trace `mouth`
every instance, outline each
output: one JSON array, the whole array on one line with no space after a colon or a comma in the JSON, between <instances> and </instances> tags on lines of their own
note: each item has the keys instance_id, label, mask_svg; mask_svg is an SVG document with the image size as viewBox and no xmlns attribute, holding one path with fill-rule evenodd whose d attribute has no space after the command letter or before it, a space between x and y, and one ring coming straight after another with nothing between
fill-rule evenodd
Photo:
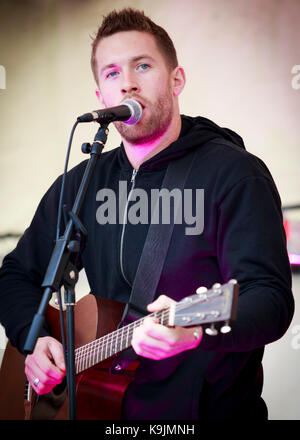
<instances>
[{"instance_id":1,"label":"mouth","mask_svg":"<svg viewBox=\"0 0 300 440\"><path fill-rule=\"evenodd\" d=\"M138 102L141 106L144 111L145 107L145 104L139 99L133 96L128 98L128 99L132 99Z\"/></svg>"}]
</instances>

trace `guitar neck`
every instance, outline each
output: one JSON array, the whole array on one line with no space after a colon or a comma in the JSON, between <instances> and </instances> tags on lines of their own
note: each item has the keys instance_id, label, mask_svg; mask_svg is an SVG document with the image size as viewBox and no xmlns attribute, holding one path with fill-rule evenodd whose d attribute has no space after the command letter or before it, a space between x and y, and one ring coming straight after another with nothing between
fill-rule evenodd
<instances>
[{"instance_id":1,"label":"guitar neck","mask_svg":"<svg viewBox=\"0 0 300 440\"><path fill-rule=\"evenodd\" d=\"M117 330L78 348L75 351L75 370L77 374L93 366L130 347L134 329L142 325L145 318L142 318ZM170 307L160 312L156 312L148 316L157 317L161 325L168 325L170 321Z\"/></svg>"},{"instance_id":2,"label":"guitar neck","mask_svg":"<svg viewBox=\"0 0 300 440\"><path fill-rule=\"evenodd\" d=\"M178 325L184 327L206 324L212 324L223 321L227 324L221 330L222 334L230 331L229 321L235 318L236 312L236 307L239 288L238 284L236 280L230 280L227 284L221 285L217 283L213 285L212 289L203 291L197 291L197 294L186 297L178 303L172 303L170 307L158 312L153 313L147 316L158 318L160 324L166 326L173 326ZM145 318L144 317L132 323L76 349L75 352L75 368L77 374L130 347L134 330L142 324ZM211 332L207 329L207 334L216 334L216 330L211 328Z\"/></svg>"}]
</instances>

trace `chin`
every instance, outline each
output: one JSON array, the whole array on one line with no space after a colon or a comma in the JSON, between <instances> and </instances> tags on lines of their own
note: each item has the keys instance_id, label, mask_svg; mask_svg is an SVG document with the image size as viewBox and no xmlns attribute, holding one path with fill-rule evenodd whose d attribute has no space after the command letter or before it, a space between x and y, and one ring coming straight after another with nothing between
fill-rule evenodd
<instances>
[{"instance_id":1,"label":"chin","mask_svg":"<svg viewBox=\"0 0 300 440\"><path fill-rule=\"evenodd\" d=\"M141 121L134 125L127 125L121 122L114 122L115 126L118 131L123 139L133 144L144 144L149 143L153 141L162 137L169 127L170 121L164 121L164 122L157 118L152 119L147 121L142 117Z\"/></svg>"},{"instance_id":2,"label":"chin","mask_svg":"<svg viewBox=\"0 0 300 440\"><path fill-rule=\"evenodd\" d=\"M127 129L127 127L124 129L119 130L119 132L122 138L128 142L134 145L146 144L151 142L159 138L163 133L162 134L160 130L146 130L142 127L140 128L136 126L135 127L131 126L130 127L128 125L129 129Z\"/></svg>"}]
</instances>

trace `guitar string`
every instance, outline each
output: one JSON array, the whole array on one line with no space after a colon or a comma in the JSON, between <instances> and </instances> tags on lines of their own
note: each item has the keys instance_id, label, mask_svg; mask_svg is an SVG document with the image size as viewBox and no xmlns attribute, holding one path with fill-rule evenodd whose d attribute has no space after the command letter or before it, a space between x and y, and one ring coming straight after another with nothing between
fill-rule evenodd
<instances>
[{"instance_id":1,"label":"guitar string","mask_svg":"<svg viewBox=\"0 0 300 440\"><path fill-rule=\"evenodd\" d=\"M77 356L84 355L90 352L91 349L98 348L103 344L104 347L107 344L111 344L117 341L120 335L122 340L124 339L128 339L129 332L131 332L136 327L142 324L142 323L145 318L143 318L134 322L111 333L89 343L83 346L76 349ZM148 316L154 316L160 319L162 325L168 320L169 316L169 308L164 310Z\"/></svg>"},{"instance_id":2,"label":"guitar string","mask_svg":"<svg viewBox=\"0 0 300 440\"><path fill-rule=\"evenodd\" d=\"M143 318L120 329L115 331L110 334L96 340L77 349L77 360L82 362L83 361L89 360L94 362L94 364L99 362L99 356L101 353L101 349L105 348L106 355L108 350L110 350L110 356L107 356L106 359L116 353L112 353L112 344L117 341L119 333L122 333L122 339L126 336L126 339L128 342L129 336L132 336L132 331L137 325L140 325L145 318ZM206 301L213 296L219 296L220 293L216 294L211 294L210 297L202 296L204 297L197 297L198 302L202 302ZM186 303L180 303L176 304L176 309L186 308ZM151 315L154 316L161 313L167 315L169 314L169 309L165 309L161 312L156 313ZM95 361L95 354L99 351L97 361ZM123 334L126 329L127 335ZM120 342L123 344L123 340ZM91 359L92 355L94 358ZM110 345L110 348L107 346Z\"/></svg>"},{"instance_id":3,"label":"guitar string","mask_svg":"<svg viewBox=\"0 0 300 440\"><path fill-rule=\"evenodd\" d=\"M115 340L119 333L123 333L125 329L129 330L132 327L134 327L142 323L142 322L146 317L142 318L126 326L116 330L109 334L88 343L83 346L77 348L76 350L78 353L85 352L91 348L95 344L104 342L104 343L108 342L110 343ZM169 314L170 308L168 308L161 311L152 314L147 316L148 317L155 316L161 318L164 313L164 318L168 318ZM176 304L175 309L176 312L180 312L182 308L183 309L187 307L186 303L181 302ZM203 302L210 298L212 295L208 298L204 297L197 297L197 301L194 301L193 304L187 304L190 305L194 305L200 302ZM218 295L213 295L216 296Z\"/></svg>"},{"instance_id":4,"label":"guitar string","mask_svg":"<svg viewBox=\"0 0 300 440\"><path fill-rule=\"evenodd\" d=\"M88 343L83 346L76 349L76 353L80 356L80 354L84 354L90 351L90 349L95 347L97 348L103 343L104 346L107 343L112 344L110 343L115 342L116 338L118 338L118 335L122 333L122 337L124 336L123 334L126 330L128 332L132 330L137 326L141 324L146 317L144 317L136 321L109 334ZM165 319L169 317L170 308L157 312L147 316L148 317L156 317L160 319L163 318ZM186 307L186 304L178 303L175 307L179 312L182 306Z\"/></svg>"},{"instance_id":5,"label":"guitar string","mask_svg":"<svg viewBox=\"0 0 300 440\"><path fill-rule=\"evenodd\" d=\"M131 343L134 328L141 324L145 318L145 317L128 325L122 328L117 330L110 334L91 342L88 347L84 346L79 348L79 351L76 360L78 360L78 367L76 368L82 370L83 364L86 368L86 361L90 361L94 365L99 362L99 358L105 350L106 358L100 360L104 360L113 355L112 348L112 344L116 342L120 333L121 335L121 344L123 345L125 339L127 343L127 346L129 346L129 338ZM154 313L148 316L155 316L161 320L161 323L168 322L170 310L169 308L162 311ZM181 309L183 305L178 303L175 308ZM110 352L109 357L107 354L108 350ZM97 355L97 359L95 359L95 355ZM128 347L123 347L122 350L126 348Z\"/></svg>"},{"instance_id":6,"label":"guitar string","mask_svg":"<svg viewBox=\"0 0 300 440\"><path fill-rule=\"evenodd\" d=\"M120 349L123 344L125 339L128 345L129 340L131 341L134 329L141 324L145 318L143 318L130 324L115 331L108 335L102 337L75 350L75 361L82 362L82 360L95 360L91 358L97 354L99 358L103 352L107 353L109 347L110 345L110 353L111 351L112 345L120 339ZM167 314L165 309L164 311L149 316L155 316L159 318L164 318L164 319L168 317L168 312ZM112 355L115 353L111 353L106 359ZM123 350L123 348L117 351ZM94 362L98 363L99 361Z\"/></svg>"},{"instance_id":7,"label":"guitar string","mask_svg":"<svg viewBox=\"0 0 300 440\"><path fill-rule=\"evenodd\" d=\"M91 346L95 344L104 342L104 343L108 342L110 343L120 334L130 330L141 324L146 317L144 317L128 325L116 330L109 334L95 340L87 344L76 349L77 352L80 352L81 350L85 351L85 349L89 349ZM169 309L164 309L164 310L160 312L156 312L152 314L147 316L148 317L156 317L160 319L163 318L168 318Z\"/></svg>"},{"instance_id":8,"label":"guitar string","mask_svg":"<svg viewBox=\"0 0 300 440\"><path fill-rule=\"evenodd\" d=\"M88 360L94 362L93 365L99 362L100 355L104 352L104 347L106 355L108 350L110 351L110 355L106 357L106 359L116 353L112 353L112 344L118 341L118 338L121 339L120 344L120 351L124 349L122 347L125 338L127 343L130 337L130 341L133 334L133 329L142 324L142 323L145 318L143 318L113 332L76 349L75 351L76 355L75 361L77 361L79 367ZM154 316L165 319L169 317L170 308L160 311L148 316ZM197 303L206 301L213 296L219 296L220 292L216 294L212 294L209 296L197 297L197 301L192 304L194 305ZM176 311L180 311L180 309L186 308L187 304L186 302L182 302L175 305ZM95 353L97 356L97 360L95 360Z\"/></svg>"}]
</instances>

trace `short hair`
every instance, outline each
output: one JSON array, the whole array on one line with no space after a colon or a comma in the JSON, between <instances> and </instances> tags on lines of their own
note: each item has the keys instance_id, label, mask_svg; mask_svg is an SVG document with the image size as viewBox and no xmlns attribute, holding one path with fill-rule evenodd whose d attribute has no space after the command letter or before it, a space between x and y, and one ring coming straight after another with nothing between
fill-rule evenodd
<instances>
[{"instance_id":1,"label":"short hair","mask_svg":"<svg viewBox=\"0 0 300 440\"><path fill-rule=\"evenodd\" d=\"M97 32L92 44L91 66L96 83L98 83L97 72L97 64L95 56L96 50L99 43L103 38L107 37L119 32L135 30L136 31L146 32L150 34L154 37L158 48L165 59L168 67L172 70L178 66L178 61L175 47L167 32L161 27L153 22L150 18L145 15L143 11L131 8L125 8L119 11L114 10L104 17L102 23Z\"/></svg>"}]
</instances>

